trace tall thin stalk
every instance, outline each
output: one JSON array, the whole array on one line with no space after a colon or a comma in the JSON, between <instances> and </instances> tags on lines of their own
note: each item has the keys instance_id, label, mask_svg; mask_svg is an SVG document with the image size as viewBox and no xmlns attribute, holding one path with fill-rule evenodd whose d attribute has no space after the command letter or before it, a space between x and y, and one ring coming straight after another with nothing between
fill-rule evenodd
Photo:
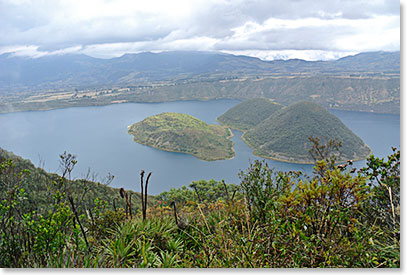
<instances>
[{"instance_id":1,"label":"tall thin stalk","mask_svg":"<svg viewBox=\"0 0 407 275\"><path fill-rule=\"evenodd\" d=\"M203 202L199 194L195 184L193 184L189 185L193 188L198 198L198 200L201 204Z\"/></svg>"},{"instance_id":2,"label":"tall thin stalk","mask_svg":"<svg viewBox=\"0 0 407 275\"><path fill-rule=\"evenodd\" d=\"M127 215L127 210L129 211L130 215L130 219L132 219L132 213L131 204L129 202L128 196L126 191L122 188L121 187L120 192L121 197L125 199L126 203L126 217Z\"/></svg>"},{"instance_id":3,"label":"tall thin stalk","mask_svg":"<svg viewBox=\"0 0 407 275\"><path fill-rule=\"evenodd\" d=\"M145 171L143 170L142 169L140 174L141 178L141 202L142 206L143 220L145 220L144 211L144 196L143 187L144 183L143 180Z\"/></svg>"},{"instance_id":4,"label":"tall thin stalk","mask_svg":"<svg viewBox=\"0 0 407 275\"><path fill-rule=\"evenodd\" d=\"M72 210L79 225L83 235L88 251L90 251L90 249L86 234L86 233L79 219L78 214L75 207L73 198L70 195L68 198L72 208Z\"/></svg>"}]
</instances>

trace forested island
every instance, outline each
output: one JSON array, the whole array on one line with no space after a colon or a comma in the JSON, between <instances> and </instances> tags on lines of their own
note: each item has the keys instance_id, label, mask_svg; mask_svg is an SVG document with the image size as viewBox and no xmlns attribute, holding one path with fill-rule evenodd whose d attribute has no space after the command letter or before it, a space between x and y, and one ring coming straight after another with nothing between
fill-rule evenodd
<instances>
[{"instance_id":1,"label":"forested island","mask_svg":"<svg viewBox=\"0 0 407 275\"><path fill-rule=\"evenodd\" d=\"M258 98L245 101L232 108L218 118L218 121L225 125L245 132L241 137L248 145L254 149L254 154L265 158L294 163L313 163L312 157L309 153L310 147L309 138L314 137L326 143L330 140L336 140L341 141L342 147L337 156L337 161L358 160L366 158L372 151L362 140L342 123L338 118L323 107L317 104L308 102L299 102L288 106L284 106L277 104L266 98Z\"/></svg>"},{"instance_id":2,"label":"forested island","mask_svg":"<svg viewBox=\"0 0 407 275\"><path fill-rule=\"evenodd\" d=\"M186 114L166 112L158 115L148 117L142 121L129 126L128 131L133 137L136 142L166 151L185 153L192 155L200 159L208 161L220 160L225 159L229 159L234 157L233 143L229 138L233 135L229 128L218 125L210 125L196 118Z\"/></svg>"},{"instance_id":3,"label":"forested island","mask_svg":"<svg viewBox=\"0 0 407 275\"><path fill-rule=\"evenodd\" d=\"M225 126L210 125L190 115L177 113L164 113L149 117L128 127L128 132L133 135L136 142L166 151L190 154L200 159L210 161L216 160L229 159L234 156L233 142L229 138L233 135L228 127L243 131L242 140L254 149L254 154L258 156L286 162L312 164L314 160L309 153L311 147L309 139L316 138L325 144L330 140L337 140L342 146L336 157L336 162L343 162L349 160L360 160L366 158L372 151L362 140L342 123L338 118L323 107L317 104L308 102L300 102L286 106L274 102L266 98L255 98L243 102L230 109L216 120Z\"/></svg>"}]
</instances>

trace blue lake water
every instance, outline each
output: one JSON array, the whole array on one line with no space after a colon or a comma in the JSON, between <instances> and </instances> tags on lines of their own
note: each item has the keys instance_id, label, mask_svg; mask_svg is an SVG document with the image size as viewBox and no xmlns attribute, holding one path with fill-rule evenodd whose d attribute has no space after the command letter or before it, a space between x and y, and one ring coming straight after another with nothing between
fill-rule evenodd
<instances>
[{"instance_id":1,"label":"blue lake water","mask_svg":"<svg viewBox=\"0 0 407 275\"><path fill-rule=\"evenodd\" d=\"M217 123L215 119L240 101L235 100L213 100L211 101L183 101L160 103L127 103L96 107L83 107L52 110L12 113L0 115L0 147L30 160L36 165L40 165L49 172L58 172L60 154L66 151L77 156L78 163L73 174L76 178L84 177L89 169L101 179L109 172L115 176L111 186L139 191L139 171L153 172L149 185L149 193L156 194L174 187L186 185L196 180L223 179L228 183L239 183L238 172L248 168L251 160L260 159L252 154L252 150L240 138L242 133L233 130L236 155L234 159L210 162L203 161L186 154L166 152L136 143L127 132L127 126L142 120L146 117L164 112L177 112L189 114L211 124ZM331 110L331 112L337 116L369 145L377 156L384 157L391 153L391 145L400 149L400 116L393 115ZM312 166L267 160L270 167L274 167L278 170L300 170L308 173L312 173ZM357 162L356 167L362 166L365 161Z\"/></svg>"}]
</instances>

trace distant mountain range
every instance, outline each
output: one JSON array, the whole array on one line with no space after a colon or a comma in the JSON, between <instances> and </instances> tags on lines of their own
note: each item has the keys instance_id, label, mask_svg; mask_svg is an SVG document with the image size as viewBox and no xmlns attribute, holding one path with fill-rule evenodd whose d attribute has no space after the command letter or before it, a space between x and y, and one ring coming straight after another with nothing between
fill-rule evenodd
<instances>
[{"instance_id":1,"label":"distant mountain range","mask_svg":"<svg viewBox=\"0 0 407 275\"><path fill-rule=\"evenodd\" d=\"M174 52L127 54L117 58L107 59L99 59L80 54L53 55L37 58L19 57L8 54L0 55L0 92L8 92L28 90L41 90L79 88L94 88L114 85L118 86L135 85L158 81L174 81L178 79L205 78L216 76L225 77L248 75L281 74L296 74L300 73L319 74L362 73L391 73L400 74L400 52L374 52L362 53L332 61L306 61L297 59L285 60L265 61L252 57L210 52L176 51Z\"/></svg>"}]
</instances>

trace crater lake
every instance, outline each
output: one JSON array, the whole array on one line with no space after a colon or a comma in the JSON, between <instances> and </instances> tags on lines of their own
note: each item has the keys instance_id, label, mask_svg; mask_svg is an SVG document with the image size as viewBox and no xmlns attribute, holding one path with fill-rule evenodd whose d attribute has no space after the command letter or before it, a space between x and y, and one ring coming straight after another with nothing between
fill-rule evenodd
<instances>
[{"instance_id":1,"label":"crater lake","mask_svg":"<svg viewBox=\"0 0 407 275\"><path fill-rule=\"evenodd\" d=\"M189 184L193 181L214 179L239 184L239 172L247 169L251 161L262 158L254 156L251 148L241 140L242 133L233 129L233 139L236 156L232 159L207 162L187 154L175 153L163 151L136 143L127 131L127 126L140 121L149 116L167 112L175 112L189 114L210 124L217 124L216 118L241 101L221 99L208 101L180 101L160 103L125 103L94 107L79 107L41 111L9 113L0 115L0 147L32 161L36 166L40 166L49 172L59 172L59 155L65 151L77 156L78 163L73 172L74 178L90 177L100 182L109 172L115 176L111 186L140 191L140 171L153 172L149 185L149 194L158 194L167 190ZM340 118L342 122L370 146L376 156L384 157L391 153L391 146L400 148L400 116L396 115L330 110L334 114ZM269 165L277 170L300 170L312 174L312 165L295 164L266 160ZM359 161L353 167L361 167L366 161Z\"/></svg>"}]
</instances>

